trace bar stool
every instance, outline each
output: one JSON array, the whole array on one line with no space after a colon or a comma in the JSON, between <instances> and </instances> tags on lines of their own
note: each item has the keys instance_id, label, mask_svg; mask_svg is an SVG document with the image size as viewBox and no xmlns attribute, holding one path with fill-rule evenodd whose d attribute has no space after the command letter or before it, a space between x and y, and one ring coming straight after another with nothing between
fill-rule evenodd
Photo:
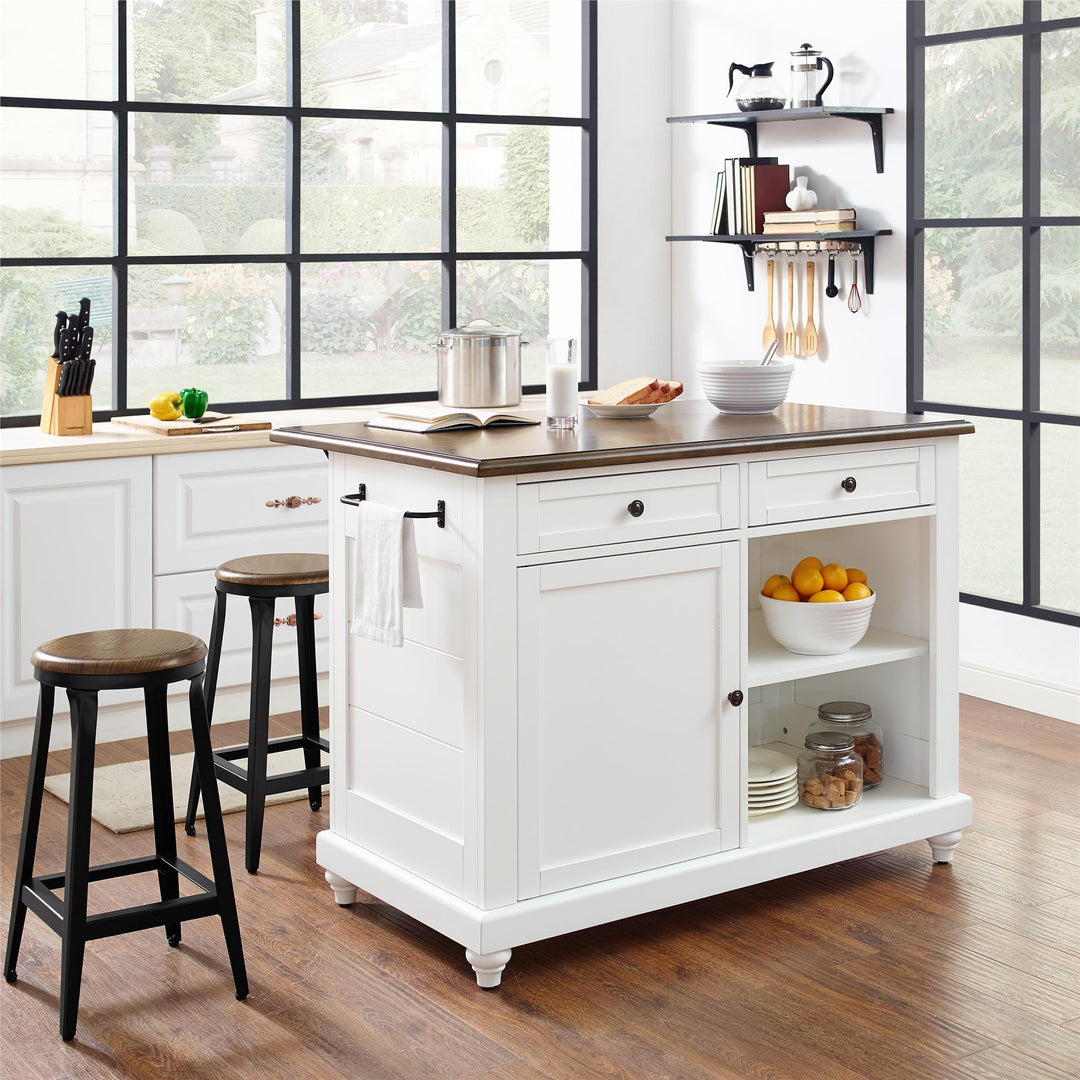
<instances>
[{"instance_id":1,"label":"bar stool","mask_svg":"<svg viewBox=\"0 0 1080 1080\"><path fill-rule=\"evenodd\" d=\"M246 596L250 603L252 626L252 655L248 743L212 752L217 780L246 794L246 833L245 864L249 874L258 872L266 795L307 788L311 810L321 809L323 785L329 783L329 766L321 764L321 752L329 749L328 741L320 737L314 631L314 597L329 590L328 556L319 554L291 553L242 557L222 563L216 570L216 596L207 663L206 706L209 723L212 719L228 595ZM294 597L299 669L301 735L268 739L271 654L275 600L280 597ZM302 748L305 769L267 777L267 754ZM185 827L188 835L194 835L200 788L200 771L193 768ZM247 758L247 769L233 763L237 758Z\"/></svg>"},{"instance_id":2,"label":"bar stool","mask_svg":"<svg viewBox=\"0 0 1080 1080\"><path fill-rule=\"evenodd\" d=\"M170 762L166 687L172 683L189 680L189 707L197 770L209 778L214 773L202 685L207 647L195 636L175 631L151 629L119 629L84 633L54 639L40 646L31 657L35 678L41 684L4 966L5 980L14 982L26 912L28 908L61 937L60 1035L65 1041L74 1038L86 941L164 925L168 944L179 945L182 921L216 915L221 919L238 1001L248 996L248 986L217 786L209 783L205 792L207 833L213 873L212 881L177 857ZM155 843L154 855L94 866L89 866L91 813L99 690L142 688L144 692ZM71 711L72 755L65 872L33 877L33 873L56 687L66 688ZM157 870L161 901L87 916L89 882ZM179 897L180 875L201 889L201 894ZM53 891L63 887L62 901Z\"/></svg>"}]
</instances>

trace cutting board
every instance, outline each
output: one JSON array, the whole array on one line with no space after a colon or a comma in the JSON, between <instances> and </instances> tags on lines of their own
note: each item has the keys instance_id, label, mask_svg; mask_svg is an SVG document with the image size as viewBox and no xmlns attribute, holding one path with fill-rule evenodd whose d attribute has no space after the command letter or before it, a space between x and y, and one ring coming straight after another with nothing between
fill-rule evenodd
<instances>
[{"instance_id":1,"label":"cutting board","mask_svg":"<svg viewBox=\"0 0 1080 1080\"><path fill-rule=\"evenodd\" d=\"M160 420L148 415L113 417L111 423L132 428L157 435L170 436L209 434L225 432L266 430L272 427L271 421L244 414L231 415L206 412L204 419L219 415L223 415L224 419L215 423L197 423L185 418L169 421Z\"/></svg>"}]
</instances>

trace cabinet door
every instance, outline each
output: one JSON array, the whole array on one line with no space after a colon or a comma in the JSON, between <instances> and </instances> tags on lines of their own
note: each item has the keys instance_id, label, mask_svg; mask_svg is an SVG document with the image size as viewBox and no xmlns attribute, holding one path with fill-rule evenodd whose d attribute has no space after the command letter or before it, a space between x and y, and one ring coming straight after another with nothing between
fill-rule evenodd
<instances>
[{"instance_id":1,"label":"cabinet door","mask_svg":"<svg viewBox=\"0 0 1080 1080\"><path fill-rule=\"evenodd\" d=\"M722 543L522 568L519 573L519 897L524 898L696 858L737 846L739 717L725 695L737 687L739 668L738 545Z\"/></svg>"},{"instance_id":2,"label":"cabinet door","mask_svg":"<svg viewBox=\"0 0 1080 1080\"><path fill-rule=\"evenodd\" d=\"M4 467L0 472L3 505L2 588L0 612L3 628L2 712L5 721L34 715L38 688L30 662L33 650L45 641L62 635L116 627L149 627L152 623L151 590L151 465L149 456ZM108 694L109 703L141 696L140 691L118 691Z\"/></svg>"}]
</instances>

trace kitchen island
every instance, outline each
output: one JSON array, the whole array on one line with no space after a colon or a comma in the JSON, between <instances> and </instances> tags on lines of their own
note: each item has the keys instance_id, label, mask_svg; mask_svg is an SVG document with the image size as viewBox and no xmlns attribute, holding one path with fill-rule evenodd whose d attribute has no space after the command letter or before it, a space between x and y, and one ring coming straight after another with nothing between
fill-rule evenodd
<instances>
[{"instance_id":1,"label":"kitchen island","mask_svg":"<svg viewBox=\"0 0 1080 1080\"><path fill-rule=\"evenodd\" d=\"M856 857L925 837L936 862L947 862L971 817L970 799L958 789L957 615L957 437L974 429L965 421L787 404L766 416L722 416L706 402L676 401L640 421L582 418L576 432L551 432L536 426L413 435L353 423L276 429L271 440L322 449L330 456L331 826L317 838L317 858L340 905L354 902L358 886L463 945L480 986L496 987L514 946ZM886 778L856 806L833 813L804 805L760 817L747 808L747 750L764 745L796 757L819 703L837 698L866 701L884 730ZM758 596L762 581L809 555L865 569L877 595L870 629L858 646L837 655L799 656L776 645L763 625ZM348 635L356 513L360 485L367 499L434 516L414 523L425 607L406 611L403 649Z\"/></svg>"}]
</instances>

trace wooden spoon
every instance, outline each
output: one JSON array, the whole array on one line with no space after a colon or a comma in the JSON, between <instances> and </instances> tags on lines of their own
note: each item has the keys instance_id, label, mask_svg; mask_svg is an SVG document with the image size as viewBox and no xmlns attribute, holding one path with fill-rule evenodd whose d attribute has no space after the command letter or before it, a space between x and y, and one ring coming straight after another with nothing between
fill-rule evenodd
<instances>
[{"instance_id":1,"label":"wooden spoon","mask_svg":"<svg viewBox=\"0 0 1080 1080\"><path fill-rule=\"evenodd\" d=\"M807 294L807 319L802 336L802 349L805 356L810 357L816 355L818 348L818 336L814 319L815 269L813 260L807 262L806 274Z\"/></svg>"},{"instance_id":2,"label":"wooden spoon","mask_svg":"<svg viewBox=\"0 0 1080 1080\"><path fill-rule=\"evenodd\" d=\"M774 260L770 259L767 263L767 301L768 307L766 323L762 335L762 347L766 348L773 342L777 340L778 336L773 316L774 306Z\"/></svg>"},{"instance_id":3,"label":"wooden spoon","mask_svg":"<svg viewBox=\"0 0 1080 1080\"><path fill-rule=\"evenodd\" d=\"M794 356L797 345L797 338L793 315L794 291L794 263L789 261L787 267L787 292L788 312L783 341L783 350L785 355Z\"/></svg>"}]
</instances>

